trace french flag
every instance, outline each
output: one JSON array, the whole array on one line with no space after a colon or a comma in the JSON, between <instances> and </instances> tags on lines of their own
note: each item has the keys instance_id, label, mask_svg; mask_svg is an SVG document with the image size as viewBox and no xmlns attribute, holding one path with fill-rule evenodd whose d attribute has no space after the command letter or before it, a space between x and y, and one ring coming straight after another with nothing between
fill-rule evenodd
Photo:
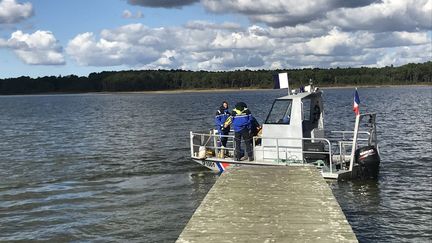
<instances>
[{"instance_id":1,"label":"french flag","mask_svg":"<svg viewBox=\"0 0 432 243\"><path fill-rule=\"evenodd\" d=\"M356 88L354 96L353 107L353 111L355 112L356 116L359 116L360 115L360 111L359 104L360 106L360 101L358 93L357 88Z\"/></svg>"}]
</instances>

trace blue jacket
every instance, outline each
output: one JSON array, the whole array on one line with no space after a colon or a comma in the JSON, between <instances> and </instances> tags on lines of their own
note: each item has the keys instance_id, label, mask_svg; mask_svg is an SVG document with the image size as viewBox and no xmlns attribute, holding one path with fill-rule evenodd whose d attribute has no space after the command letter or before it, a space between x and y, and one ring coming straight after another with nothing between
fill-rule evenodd
<instances>
[{"instance_id":1,"label":"blue jacket","mask_svg":"<svg viewBox=\"0 0 432 243\"><path fill-rule=\"evenodd\" d=\"M227 108L226 110L223 106L216 112L215 119L215 125L216 127L219 131L220 132L222 127L228 118L231 114ZM229 130L230 128L228 127L227 129Z\"/></svg>"},{"instance_id":2,"label":"blue jacket","mask_svg":"<svg viewBox=\"0 0 432 243\"><path fill-rule=\"evenodd\" d=\"M247 129L250 130L251 128L251 123L253 119L253 118L250 112L246 107L243 111L240 111L236 109L234 109L233 115L228 119L227 123L232 124L235 132L239 132L243 130L243 129Z\"/></svg>"}]
</instances>

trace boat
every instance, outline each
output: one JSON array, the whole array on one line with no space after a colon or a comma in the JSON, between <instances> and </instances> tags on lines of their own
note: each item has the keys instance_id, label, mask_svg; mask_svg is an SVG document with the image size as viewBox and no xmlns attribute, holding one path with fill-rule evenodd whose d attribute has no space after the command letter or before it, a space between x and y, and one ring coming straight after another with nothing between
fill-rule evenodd
<instances>
[{"instance_id":1,"label":"boat","mask_svg":"<svg viewBox=\"0 0 432 243\"><path fill-rule=\"evenodd\" d=\"M252 141L254 158L252 161L234 160L234 132L227 135L218 134L218 130L212 129L196 132L190 130L190 155L192 160L216 172L223 172L230 167L239 166L315 166L325 179L341 180L356 179L376 179L379 173L380 157L377 139L376 122L376 113L356 114L354 127L353 131L325 131L324 126L324 107L322 95L322 90L311 83L306 87L290 91L287 73L281 73L277 75L280 88L287 88L288 95L275 99L262 127L260 136L253 137ZM228 137L227 147L220 146L220 137Z\"/></svg>"}]
</instances>

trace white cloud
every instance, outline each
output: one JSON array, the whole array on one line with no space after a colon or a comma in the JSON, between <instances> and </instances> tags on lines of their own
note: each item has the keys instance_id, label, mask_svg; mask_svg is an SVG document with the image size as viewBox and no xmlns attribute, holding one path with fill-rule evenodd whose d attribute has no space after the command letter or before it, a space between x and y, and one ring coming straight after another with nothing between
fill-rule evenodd
<instances>
[{"instance_id":1,"label":"white cloud","mask_svg":"<svg viewBox=\"0 0 432 243\"><path fill-rule=\"evenodd\" d=\"M12 33L11 37L7 40L0 39L0 47L10 48L14 51L21 60L27 64L36 65L59 65L66 64L62 53L62 48L52 33L48 31L43 31L39 30L31 34L26 34L19 30L13 33Z\"/></svg>"},{"instance_id":2,"label":"white cloud","mask_svg":"<svg viewBox=\"0 0 432 243\"><path fill-rule=\"evenodd\" d=\"M326 11L329 5L327 0L318 0L302 1L300 2L295 0L279 1L268 1L264 0L248 1L213 0L203 0L202 3L209 11L220 13L232 12L246 15L254 22L262 22L272 26L296 25L294 24L309 22Z\"/></svg>"},{"instance_id":3,"label":"white cloud","mask_svg":"<svg viewBox=\"0 0 432 243\"><path fill-rule=\"evenodd\" d=\"M133 15L131 11L127 10L124 10L122 14L122 17L125 18L132 18Z\"/></svg>"},{"instance_id":4,"label":"white cloud","mask_svg":"<svg viewBox=\"0 0 432 243\"><path fill-rule=\"evenodd\" d=\"M355 43L355 39L349 34L351 33L342 32L337 29L333 29L327 34L329 35L322 36L315 38L310 39L309 41L305 43L297 44L295 47L299 53L307 54L324 55L332 55L337 47L341 48L345 47L344 49L354 48Z\"/></svg>"},{"instance_id":5,"label":"white cloud","mask_svg":"<svg viewBox=\"0 0 432 243\"><path fill-rule=\"evenodd\" d=\"M299 1L295 0L275 1L262 0L248 1L214 0L201 0L203 6L209 11L222 14L227 13L235 13L243 15L249 18L249 20L255 23L263 23L269 26L278 28L287 27L291 27L291 31L296 30L300 30L297 26L302 25L304 30L308 31L308 28L317 26L321 29L337 27L342 29L351 31L364 30L376 32L399 31L405 31L426 30L432 28L432 0L361 0L351 1L329 0L317 0ZM304 31L299 34L303 35Z\"/></svg>"},{"instance_id":6,"label":"white cloud","mask_svg":"<svg viewBox=\"0 0 432 243\"><path fill-rule=\"evenodd\" d=\"M406 0L402 1L398 0L383 0L382 2L376 3L367 6L351 9L340 8L328 13L327 15L329 23L340 27L347 30L365 30L378 32L397 31L407 31L426 30L432 28L432 0Z\"/></svg>"},{"instance_id":7,"label":"white cloud","mask_svg":"<svg viewBox=\"0 0 432 243\"><path fill-rule=\"evenodd\" d=\"M130 24L111 30L102 30L98 40L94 33L85 33L78 35L70 41L66 49L67 53L81 65L97 66L128 65L132 67L161 68L175 68L198 69L206 65L214 68L225 69L252 66L263 66L263 60L257 55L261 52L256 50L269 44L268 39L262 36L256 36L250 31L231 33L232 28L238 28L228 23L220 25L201 22L200 25L209 25L215 28L196 28L189 25L185 27L159 28L150 28L141 24ZM212 60L212 65L207 64Z\"/></svg>"},{"instance_id":8,"label":"white cloud","mask_svg":"<svg viewBox=\"0 0 432 243\"><path fill-rule=\"evenodd\" d=\"M234 30L238 30L242 29L242 28L239 24L230 22L225 22L221 24L217 24L209 22L210 21L195 20L193 21L189 21L185 26L186 28L193 29L197 29L201 30L208 29L223 29L228 30L226 29Z\"/></svg>"},{"instance_id":9,"label":"white cloud","mask_svg":"<svg viewBox=\"0 0 432 243\"><path fill-rule=\"evenodd\" d=\"M138 44L154 46L159 52L159 61L153 64L160 65L164 63L161 53L165 50L175 50L175 61L169 64L192 69L208 68L213 69L227 69L246 66L239 62L250 63L251 67L257 67L261 63L261 68L282 67L301 67L366 66L381 65L392 60L398 65L405 61L415 60L422 62L432 60L431 54L408 57L407 50L412 50L415 54L420 46L431 46L432 26L432 0L360 0L352 1L330 0L311 0L305 1L289 0L279 1L257 0L252 1L240 0L199 0L202 5L207 11L219 14L238 14L246 17L252 22L250 28L230 23L216 24L205 21L190 21L185 26L161 29L148 29ZM174 1L136 0L128 0L129 3L153 7L179 7L198 1L194 0L177 1L175 6ZM125 34L115 32L119 36ZM150 67L151 63L143 66ZM243 58L247 55L252 58Z\"/></svg>"},{"instance_id":10,"label":"white cloud","mask_svg":"<svg viewBox=\"0 0 432 243\"><path fill-rule=\"evenodd\" d=\"M28 18L32 16L33 14L33 8L31 3L27 2L22 4L18 3L14 0L0 0L0 24L5 24L16 23Z\"/></svg>"},{"instance_id":11,"label":"white cloud","mask_svg":"<svg viewBox=\"0 0 432 243\"><path fill-rule=\"evenodd\" d=\"M97 40L93 33L89 33L89 32L78 35L69 42L65 51L70 55L81 65L96 66L104 66L127 65L134 66L143 63L153 62L159 58L159 52L154 47L143 45L139 45L140 38L145 36L141 35L137 36L137 33L146 33L146 28L141 25L128 25L114 31L104 30L101 35L103 37Z\"/></svg>"},{"instance_id":12,"label":"white cloud","mask_svg":"<svg viewBox=\"0 0 432 243\"><path fill-rule=\"evenodd\" d=\"M408 63L420 63L426 60L432 61L432 44L423 44L425 45L407 46L399 48L385 49L380 50L382 53L377 60L375 66L381 67L386 66L392 66L390 65L399 66Z\"/></svg>"},{"instance_id":13,"label":"white cloud","mask_svg":"<svg viewBox=\"0 0 432 243\"><path fill-rule=\"evenodd\" d=\"M353 8L361 6L365 6L375 1L373 0L341 1L337 0L317 0L299 1L295 0L275 1L260 0L250 1L213 0L202 0L202 3L207 10L218 13L223 13L232 12L242 14L248 17L253 22L261 22L274 27L293 26L310 22L324 17L327 12L340 8Z\"/></svg>"},{"instance_id":14,"label":"white cloud","mask_svg":"<svg viewBox=\"0 0 432 243\"><path fill-rule=\"evenodd\" d=\"M261 48L268 49L273 46L272 40L267 37L268 36L256 35L254 32L254 25L246 32L221 33L217 34L215 39L212 41L211 46L215 49L254 49Z\"/></svg>"},{"instance_id":15,"label":"white cloud","mask_svg":"<svg viewBox=\"0 0 432 243\"><path fill-rule=\"evenodd\" d=\"M128 10L124 10L122 14L122 18L129 19L137 19L142 18L144 17L141 11L137 11L136 14L134 14L130 11Z\"/></svg>"},{"instance_id":16,"label":"white cloud","mask_svg":"<svg viewBox=\"0 0 432 243\"><path fill-rule=\"evenodd\" d=\"M395 31L397 32L375 33L374 36L374 40L371 44L366 47L378 48L382 48L382 47L386 48L397 47L408 46L429 44L432 45L430 37L428 37L428 32L407 32L403 31L401 32Z\"/></svg>"},{"instance_id":17,"label":"white cloud","mask_svg":"<svg viewBox=\"0 0 432 243\"><path fill-rule=\"evenodd\" d=\"M204 21L193 21L182 27L151 28L141 24L132 24L113 29L105 29L98 35L91 33L82 33L71 40L67 47L67 53L81 65L100 66L125 65L132 68L156 69L161 68L174 69L178 68L194 70L229 70L245 68L257 69L264 68L280 68L352 66L380 65L386 60L396 60L395 65L401 61L416 60L422 62L432 59L429 55L420 55L417 59L413 57L395 58L386 52L391 52L407 56L406 51L400 51L407 47L411 50L417 50L418 46L424 46L431 42L430 32L410 32L402 31L379 33L364 31L348 31L335 27L329 30L322 29L314 33L314 28L303 26L296 28L276 28L253 25L248 28L239 28L230 24L217 24ZM302 36L296 36L292 33L299 32L304 29L311 32Z\"/></svg>"}]
</instances>

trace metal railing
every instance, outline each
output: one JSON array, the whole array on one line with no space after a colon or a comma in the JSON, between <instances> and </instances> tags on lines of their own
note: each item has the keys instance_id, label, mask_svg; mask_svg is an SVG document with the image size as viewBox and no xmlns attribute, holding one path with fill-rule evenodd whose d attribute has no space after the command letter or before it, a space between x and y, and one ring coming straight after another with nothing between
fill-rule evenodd
<instances>
[{"instance_id":1,"label":"metal railing","mask_svg":"<svg viewBox=\"0 0 432 243\"><path fill-rule=\"evenodd\" d=\"M252 141L255 158L257 154L261 152L263 163L266 159L275 160L278 164L281 161L285 163L305 163L308 154L320 154L328 156L330 173L333 173L333 167L334 163L332 155L339 153L339 163L342 167L347 160L348 154L350 161L350 170L352 170L353 158L354 154L352 150L360 144L364 144L377 146L375 118L375 114L366 114L359 117L360 118L369 117L368 127L370 131L359 131L359 124L356 124L355 131L331 131L331 134L338 135L329 139L323 138L287 138L265 137L253 137ZM201 132L190 132L190 137L191 157L198 158L200 147L205 147L205 149L211 151L216 158L224 148L233 157L235 152L235 140L233 135L222 135L217 133L217 129ZM305 141L311 142L311 144L316 144L320 143L329 149L321 151L315 151L305 150ZM223 148L220 139L225 137L228 138L227 146ZM267 144L256 146L257 139L265 140ZM299 141L300 139L302 142L296 144L285 141ZM265 157L266 152L274 155L268 158ZM295 156L295 154L301 154L301 159ZM354 142L354 134L356 138ZM285 155L280 156L281 153ZM336 147L335 151L332 150Z\"/></svg>"},{"instance_id":2,"label":"metal railing","mask_svg":"<svg viewBox=\"0 0 432 243\"><path fill-rule=\"evenodd\" d=\"M332 141L338 143L339 153L339 160L341 163L346 162L345 158L348 153L351 155L349 156L350 162L350 170L352 170L354 159L354 155L355 150L360 146L374 146L378 149L377 139L376 132L376 113L367 113L365 114L361 114L356 117L356 123L353 131L331 131L331 134L337 134L340 140L336 140L332 137ZM367 131L361 130L365 127L364 125L368 128ZM363 118L369 118L365 124Z\"/></svg>"},{"instance_id":3,"label":"metal railing","mask_svg":"<svg viewBox=\"0 0 432 243\"><path fill-rule=\"evenodd\" d=\"M327 155L329 159L329 165L330 173L334 172L333 171L333 167L331 143L328 139L322 138L287 138L265 137L253 137L253 150L255 157L257 154L257 152L262 152L262 157L265 161L265 152L276 152L276 158L266 158L269 159L275 159L279 163L281 160L280 152L285 152L285 161L290 162L288 161L297 162L304 164L305 160L304 155L307 154L318 154ZM325 143L328 147L328 151L312 151L304 150L304 141L320 141ZM296 146L289 146L279 145L282 140L291 141L302 141L302 147ZM291 153L301 153L303 158L304 159L295 161L291 160L294 157L288 158L289 148ZM270 140L274 140L275 145L264 145L256 146L256 140L261 138L261 142L265 140L268 142Z\"/></svg>"},{"instance_id":4,"label":"metal railing","mask_svg":"<svg viewBox=\"0 0 432 243\"><path fill-rule=\"evenodd\" d=\"M311 154L320 154L328 156L330 173L333 173L333 167L331 143L328 139L322 138L285 138L263 137L253 137L252 142L254 155L262 151L263 155L263 160L265 160L264 152L276 152L276 158L266 158L269 159L276 159L276 162L285 161L285 163L293 162L296 163L305 163L304 155ZM235 140L233 135L225 135L215 134L213 130L207 133L203 132L190 132L190 145L191 149L190 152L192 158L198 158L199 149L202 145L207 150L214 151L216 157L222 149L229 151L233 156L235 149ZM327 151L312 151L304 150L303 143L302 146L288 146L280 145L280 142L285 140L300 141L319 141L329 148ZM275 144L274 146L256 146L256 142L258 139L267 140L274 140ZM227 147L218 146L218 143L222 137L227 137L228 139ZM288 156L288 154L297 152L302 154L303 159L301 160L292 156ZM285 156L280 156L281 151Z\"/></svg>"},{"instance_id":5,"label":"metal railing","mask_svg":"<svg viewBox=\"0 0 432 243\"><path fill-rule=\"evenodd\" d=\"M252 137L253 151L255 158L258 153L262 152L262 163L266 160L276 160L277 164L281 161L285 163L305 163L307 159L311 160L311 156L304 156L310 154L319 154L327 156L329 165L330 173L334 173L333 165L347 166L347 156L349 159L349 170L352 170L354 155L354 151L359 144L373 145L378 149L376 129L376 114L368 113L356 117L356 124L353 131L332 131L330 133L338 136L333 136L329 139L323 138L287 138L265 137ZM208 149L217 157L223 148L233 156L235 152L235 140L233 135L222 135L217 133L217 130L212 130L201 132L190 132L190 139L191 157L198 158L198 154L201 147ZM318 144L324 144L322 149L315 147L315 151L305 150L305 141L310 142L311 148ZM363 118L370 118L367 122L368 131L360 131L360 123ZM222 147L220 140L225 137L228 138L227 147ZM334 165L333 156L334 153L336 157L339 151L339 162ZM266 151L274 156L266 158L265 155ZM258 147L256 141L261 138L261 143ZM303 142L291 143L286 141L301 141ZM295 154L301 154L301 159L297 158ZM316 161L320 161L319 156L315 156ZM335 146L339 150L332 151ZM281 153L285 155L280 156ZM326 145L328 149L325 149Z\"/></svg>"},{"instance_id":6,"label":"metal railing","mask_svg":"<svg viewBox=\"0 0 432 243\"><path fill-rule=\"evenodd\" d=\"M225 150L233 154L235 148L234 135L222 135L215 132L215 130L211 130L207 133L203 132L190 132L190 137L191 157L198 158L199 148L203 146L213 152L216 156L222 151L220 150ZM224 137L228 138L227 145L226 147L223 147L220 140L220 139Z\"/></svg>"},{"instance_id":7,"label":"metal railing","mask_svg":"<svg viewBox=\"0 0 432 243\"><path fill-rule=\"evenodd\" d=\"M337 146L339 154L339 159L340 163L345 162L345 157L350 154L350 149L352 149L354 131L330 131L331 135L332 134L340 135L335 138L334 136L330 139L332 143L337 143ZM357 145L361 143L368 143L370 139L370 132L364 131L360 131L359 130L358 135L362 137L357 137Z\"/></svg>"},{"instance_id":8,"label":"metal railing","mask_svg":"<svg viewBox=\"0 0 432 243\"><path fill-rule=\"evenodd\" d=\"M353 137L352 137L354 134L354 131L330 131L331 133L336 134L342 134L342 140L351 140L352 142ZM357 133L367 135L369 138L370 134L370 133L366 131L360 131ZM363 140L367 141L369 139L363 138L358 138L358 140ZM349 134L351 135L351 137L349 138L348 138L344 135Z\"/></svg>"}]
</instances>

